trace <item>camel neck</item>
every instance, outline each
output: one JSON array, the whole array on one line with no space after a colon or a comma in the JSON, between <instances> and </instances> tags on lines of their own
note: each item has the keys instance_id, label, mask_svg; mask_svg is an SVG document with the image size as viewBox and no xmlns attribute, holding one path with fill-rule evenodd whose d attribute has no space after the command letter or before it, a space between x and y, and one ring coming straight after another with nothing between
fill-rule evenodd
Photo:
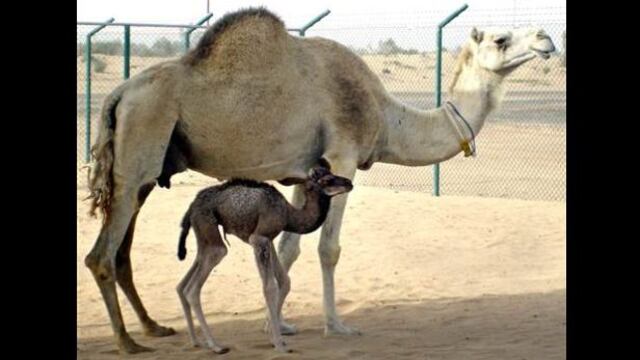
<instances>
[{"instance_id":1,"label":"camel neck","mask_svg":"<svg viewBox=\"0 0 640 360\"><path fill-rule=\"evenodd\" d=\"M288 211L287 224L284 230L288 232L303 234L309 233L314 231L320 227L326 218L330 204L330 197L318 190L305 191L305 202L302 208L298 209L291 205L289 205Z\"/></svg>"},{"instance_id":2,"label":"camel neck","mask_svg":"<svg viewBox=\"0 0 640 360\"><path fill-rule=\"evenodd\" d=\"M456 129L456 123L462 120L455 117L454 112L442 106L434 109L422 110L403 104L389 95L384 111L384 115L386 122L386 139L380 142L379 162L410 166L423 166L438 163L454 157L462 151L460 130ZM478 135L489 113L497 104L499 89L494 86L489 86L480 81L474 85L463 88L454 87L451 95L447 100L451 102L468 123L474 135ZM465 139L469 140L471 136L465 124L459 125Z\"/></svg>"}]
</instances>

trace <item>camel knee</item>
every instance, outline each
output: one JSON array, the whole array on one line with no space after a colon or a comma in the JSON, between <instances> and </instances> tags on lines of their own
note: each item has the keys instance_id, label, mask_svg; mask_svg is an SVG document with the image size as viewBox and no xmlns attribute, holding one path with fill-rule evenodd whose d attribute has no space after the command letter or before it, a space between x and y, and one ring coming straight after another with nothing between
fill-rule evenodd
<instances>
[{"instance_id":1,"label":"camel knee","mask_svg":"<svg viewBox=\"0 0 640 360\"><path fill-rule=\"evenodd\" d=\"M249 243L254 247L254 251L257 257L257 261L259 261L260 265L267 266L270 264L271 258L270 239L260 236L257 236L250 238Z\"/></svg>"},{"instance_id":2,"label":"camel knee","mask_svg":"<svg viewBox=\"0 0 640 360\"><path fill-rule=\"evenodd\" d=\"M336 244L325 244L321 243L318 248L318 252L320 257L321 263L324 266L336 266L339 260L341 251L341 247Z\"/></svg>"},{"instance_id":3,"label":"camel knee","mask_svg":"<svg viewBox=\"0 0 640 360\"><path fill-rule=\"evenodd\" d=\"M186 301L186 282L184 283L181 281L176 287L176 291L180 299Z\"/></svg>"},{"instance_id":4,"label":"camel knee","mask_svg":"<svg viewBox=\"0 0 640 360\"><path fill-rule=\"evenodd\" d=\"M116 270L114 266L113 267L113 262L103 258L98 257L95 253L89 253L85 258L85 266L90 269L95 278L99 281L115 281L116 277Z\"/></svg>"},{"instance_id":5,"label":"camel knee","mask_svg":"<svg viewBox=\"0 0 640 360\"><path fill-rule=\"evenodd\" d=\"M189 289L184 291L185 293L181 294L188 303L190 305L193 307L199 307L200 305L200 293L199 289Z\"/></svg>"}]
</instances>

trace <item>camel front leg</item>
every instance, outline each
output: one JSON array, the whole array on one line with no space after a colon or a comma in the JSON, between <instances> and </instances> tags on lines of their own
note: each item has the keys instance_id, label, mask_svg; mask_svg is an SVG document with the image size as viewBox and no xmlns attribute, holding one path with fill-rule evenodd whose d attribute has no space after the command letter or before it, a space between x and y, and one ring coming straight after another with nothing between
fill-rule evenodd
<instances>
[{"instance_id":1,"label":"camel front leg","mask_svg":"<svg viewBox=\"0 0 640 360\"><path fill-rule=\"evenodd\" d=\"M344 325L337 314L335 302L335 286L334 279L335 269L340 256L339 236L348 194L341 194L332 199L330 210L322 227L321 235L318 250L322 269L323 285L323 300L325 319L325 335L359 335L361 331ZM337 175L353 179L355 174L356 168L355 162L343 161L337 160L333 161L329 156L327 159L331 165L331 172Z\"/></svg>"}]
</instances>

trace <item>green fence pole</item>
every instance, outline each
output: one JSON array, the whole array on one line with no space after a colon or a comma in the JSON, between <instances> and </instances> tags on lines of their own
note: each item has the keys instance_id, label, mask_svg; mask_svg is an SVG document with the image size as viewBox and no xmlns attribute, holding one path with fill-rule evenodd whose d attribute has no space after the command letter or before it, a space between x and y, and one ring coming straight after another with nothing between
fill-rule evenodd
<instances>
[{"instance_id":1,"label":"green fence pole","mask_svg":"<svg viewBox=\"0 0 640 360\"><path fill-rule=\"evenodd\" d=\"M130 76L130 25L125 25L124 28L123 54L123 76L126 81Z\"/></svg>"},{"instance_id":2,"label":"green fence pole","mask_svg":"<svg viewBox=\"0 0 640 360\"><path fill-rule=\"evenodd\" d=\"M435 67L436 75L436 87L435 91L436 99L436 107L441 107L441 81L442 59L442 29L450 22L468 8L468 4L465 4L450 15L441 22L438 25L436 44L436 69ZM440 164L438 163L433 166L433 192L434 196L440 196Z\"/></svg>"},{"instance_id":3,"label":"green fence pole","mask_svg":"<svg viewBox=\"0 0 640 360\"><path fill-rule=\"evenodd\" d=\"M95 28L86 35L85 46L85 54L84 52L86 66L85 71L86 71L85 78L85 129L85 161L87 164L90 160L91 134L91 71L92 59L91 61L92 51L91 40L92 36L105 27L110 23L114 22L115 18L110 18L103 24Z\"/></svg>"},{"instance_id":4,"label":"green fence pole","mask_svg":"<svg viewBox=\"0 0 640 360\"><path fill-rule=\"evenodd\" d=\"M190 45L190 36L192 32L196 30L196 28L191 28L187 30L186 29L184 40L184 49L185 53L189 51ZM204 17L195 24L198 26L200 26L210 19L213 15L211 12Z\"/></svg>"},{"instance_id":5,"label":"green fence pole","mask_svg":"<svg viewBox=\"0 0 640 360\"><path fill-rule=\"evenodd\" d=\"M325 10L324 12L317 16L301 28L298 31L300 35L300 36L304 37L306 33L306 31L314 25L325 17L330 14L331 10Z\"/></svg>"}]
</instances>

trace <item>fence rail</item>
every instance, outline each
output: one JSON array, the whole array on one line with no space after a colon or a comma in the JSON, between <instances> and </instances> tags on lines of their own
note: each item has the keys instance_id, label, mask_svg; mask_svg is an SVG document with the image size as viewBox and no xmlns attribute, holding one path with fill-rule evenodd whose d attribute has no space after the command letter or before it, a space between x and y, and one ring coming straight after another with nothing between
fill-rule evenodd
<instances>
[{"instance_id":1,"label":"fence rail","mask_svg":"<svg viewBox=\"0 0 640 360\"><path fill-rule=\"evenodd\" d=\"M565 21L554 19L546 23L537 21L552 37L560 52L547 61L533 60L523 66L508 78L505 85L506 94L502 106L490 115L477 140L478 157L473 159L460 155L441 164L440 175L441 179L440 190L443 195L483 196L560 201L565 201L566 151L565 135L566 131L565 48L563 34L566 28ZM78 165L84 164L88 144L92 143L97 127L97 117L104 97L128 76L132 76L149 66L182 55L185 50L185 32L192 29L189 45L196 43L207 27L191 25L119 23L115 21L91 36L91 52L87 57L87 36L92 29L105 23L79 22L77 35L78 49L77 117ZM436 79L437 52L433 46L436 42L438 17L423 22L407 16L407 23L414 23L420 26L374 26L362 26L336 15L342 26L337 25L333 15L315 25L321 19L328 15L328 10L304 26L287 29L301 36L320 36L338 41L359 54L372 71L378 75L388 91L403 102L419 108L427 109L437 106ZM369 171L357 173L356 184L424 192L434 192L432 167L407 167L376 163ZM442 67L443 84L448 84L456 54L468 36L471 26L465 17L468 11L447 26L443 34ZM501 24L487 11L487 24L494 26ZM518 22L524 24L532 22L520 14ZM501 23L505 28L514 26L510 19ZM483 26L482 21L473 24Z\"/></svg>"}]
</instances>

